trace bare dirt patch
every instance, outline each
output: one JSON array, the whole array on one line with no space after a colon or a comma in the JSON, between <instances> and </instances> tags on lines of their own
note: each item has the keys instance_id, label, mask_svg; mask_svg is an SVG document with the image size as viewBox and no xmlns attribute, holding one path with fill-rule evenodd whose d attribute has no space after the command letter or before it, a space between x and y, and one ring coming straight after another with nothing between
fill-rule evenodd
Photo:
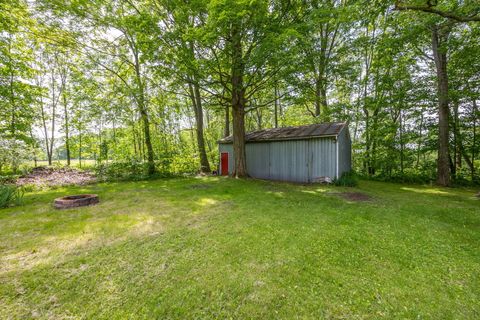
<instances>
[{"instance_id":1,"label":"bare dirt patch","mask_svg":"<svg viewBox=\"0 0 480 320\"><path fill-rule=\"evenodd\" d=\"M346 200L350 201L359 202L372 201L373 199L372 197L366 194L358 192L344 192L340 193L336 193L334 194Z\"/></svg>"},{"instance_id":2,"label":"bare dirt patch","mask_svg":"<svg viewBox=\"0 0 480 320\"><path fill-rule=\"evenodd\" d=\"M205 184L192 184L187 187L188 189L199 190L204 190L211 189L212 187L211 185Z\"/></svg>"},{"instance_id":3,"label":"bare dirt patch","mask_svg":"<svg viewBox=\"0 0 480 320\"><path fill-rule=\"evenodd\" d=\"M96 182L95 176L90 172L66 167L64 168L36 167L27 175L18 178L17 185L25 185L48 186L78 185L84 185Z\"/></svg>"}]
</instances>

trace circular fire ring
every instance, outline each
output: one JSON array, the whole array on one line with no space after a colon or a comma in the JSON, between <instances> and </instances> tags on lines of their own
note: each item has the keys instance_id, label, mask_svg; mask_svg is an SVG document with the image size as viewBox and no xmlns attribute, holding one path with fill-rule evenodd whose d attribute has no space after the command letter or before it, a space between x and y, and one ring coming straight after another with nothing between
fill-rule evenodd
<instances>
[{"instance_id":1,"label":"circular fire ring","mask_svg":"<svg viewBox=\"0 0 480 320\"><path fill-rule=\"evenodd\" d=\"M85 206L93 205L99 203L99 200L98 195L94 194L83 194L79 195L75 195L67 196L55 199L54 202L54 207L57 209L64 209Z\"/></svg>"}]
</instances>

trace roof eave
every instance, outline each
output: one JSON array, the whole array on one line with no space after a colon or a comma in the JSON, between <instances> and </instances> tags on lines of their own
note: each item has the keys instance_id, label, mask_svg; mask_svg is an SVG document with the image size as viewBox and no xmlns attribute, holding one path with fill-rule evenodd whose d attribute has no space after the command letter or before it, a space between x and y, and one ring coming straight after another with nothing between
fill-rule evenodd
<instances>
[{"instance_id":1,"label":"roof eave","mask_svg":"<svg viewBox=\"0 0 480 320\"><path fill-rule=\"evenodd\" d=\"M273 142L284 141L301 140L305 140L323 138L337 138L339 134L334 134L330 135L319 135L315 136L297 137L280 138L270 139L252 140L248 140L244 141L247 143L264 142ZM217 143L222 144L231 144L234 142L232 141L228 141L218 140Z\"/></svg>"}]
</instances>

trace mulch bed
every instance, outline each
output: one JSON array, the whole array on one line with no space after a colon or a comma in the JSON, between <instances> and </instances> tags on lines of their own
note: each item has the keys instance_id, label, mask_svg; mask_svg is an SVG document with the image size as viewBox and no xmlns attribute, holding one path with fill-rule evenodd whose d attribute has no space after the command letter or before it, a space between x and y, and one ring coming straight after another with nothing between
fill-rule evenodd
<instances>
[{"instance_id":1,"label":"mulch bed","mask_svg":"<svg viewBox=\"0 0 480 320\"><path fill-rule=\"evenodd\" d=\"M349 201L361 202L370 201L374 199L370 196L366 194L358 192L344 192L340 193L336 193L334 194L342 198Z\"/></svg>"},{"instance_id":2,"label":"mulch bed","mask_svg":"<svg viewBox=\"0 0 480 320\"><path fill-rule=\"evenodd\" d=\"M96 182L96 177L92 173L71 168L66 167L62 168L42 167L36 167L28 174L17 179L17 185L55 186L72 185L84 185Z\"/></svg>"}]
</instances>

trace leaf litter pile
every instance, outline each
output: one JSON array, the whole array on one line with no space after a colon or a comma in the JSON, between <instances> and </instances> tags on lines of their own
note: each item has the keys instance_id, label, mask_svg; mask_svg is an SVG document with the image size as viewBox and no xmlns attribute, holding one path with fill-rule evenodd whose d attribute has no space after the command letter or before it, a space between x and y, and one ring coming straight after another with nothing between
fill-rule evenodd
<instances>
[{"instance_id":1,"label":"leaf litter pile","mask_svg":"<svg viewBox=\"0 0 480 320\"><path fill-rule=\"evenodd\" d=\"M17 185L25 185L48 186L80 185L90 184L96 181L95 175L90 172L66 167L62 168L42 167L36 167L27 175L18 178Z\"/></svg>"}]
</instances>

